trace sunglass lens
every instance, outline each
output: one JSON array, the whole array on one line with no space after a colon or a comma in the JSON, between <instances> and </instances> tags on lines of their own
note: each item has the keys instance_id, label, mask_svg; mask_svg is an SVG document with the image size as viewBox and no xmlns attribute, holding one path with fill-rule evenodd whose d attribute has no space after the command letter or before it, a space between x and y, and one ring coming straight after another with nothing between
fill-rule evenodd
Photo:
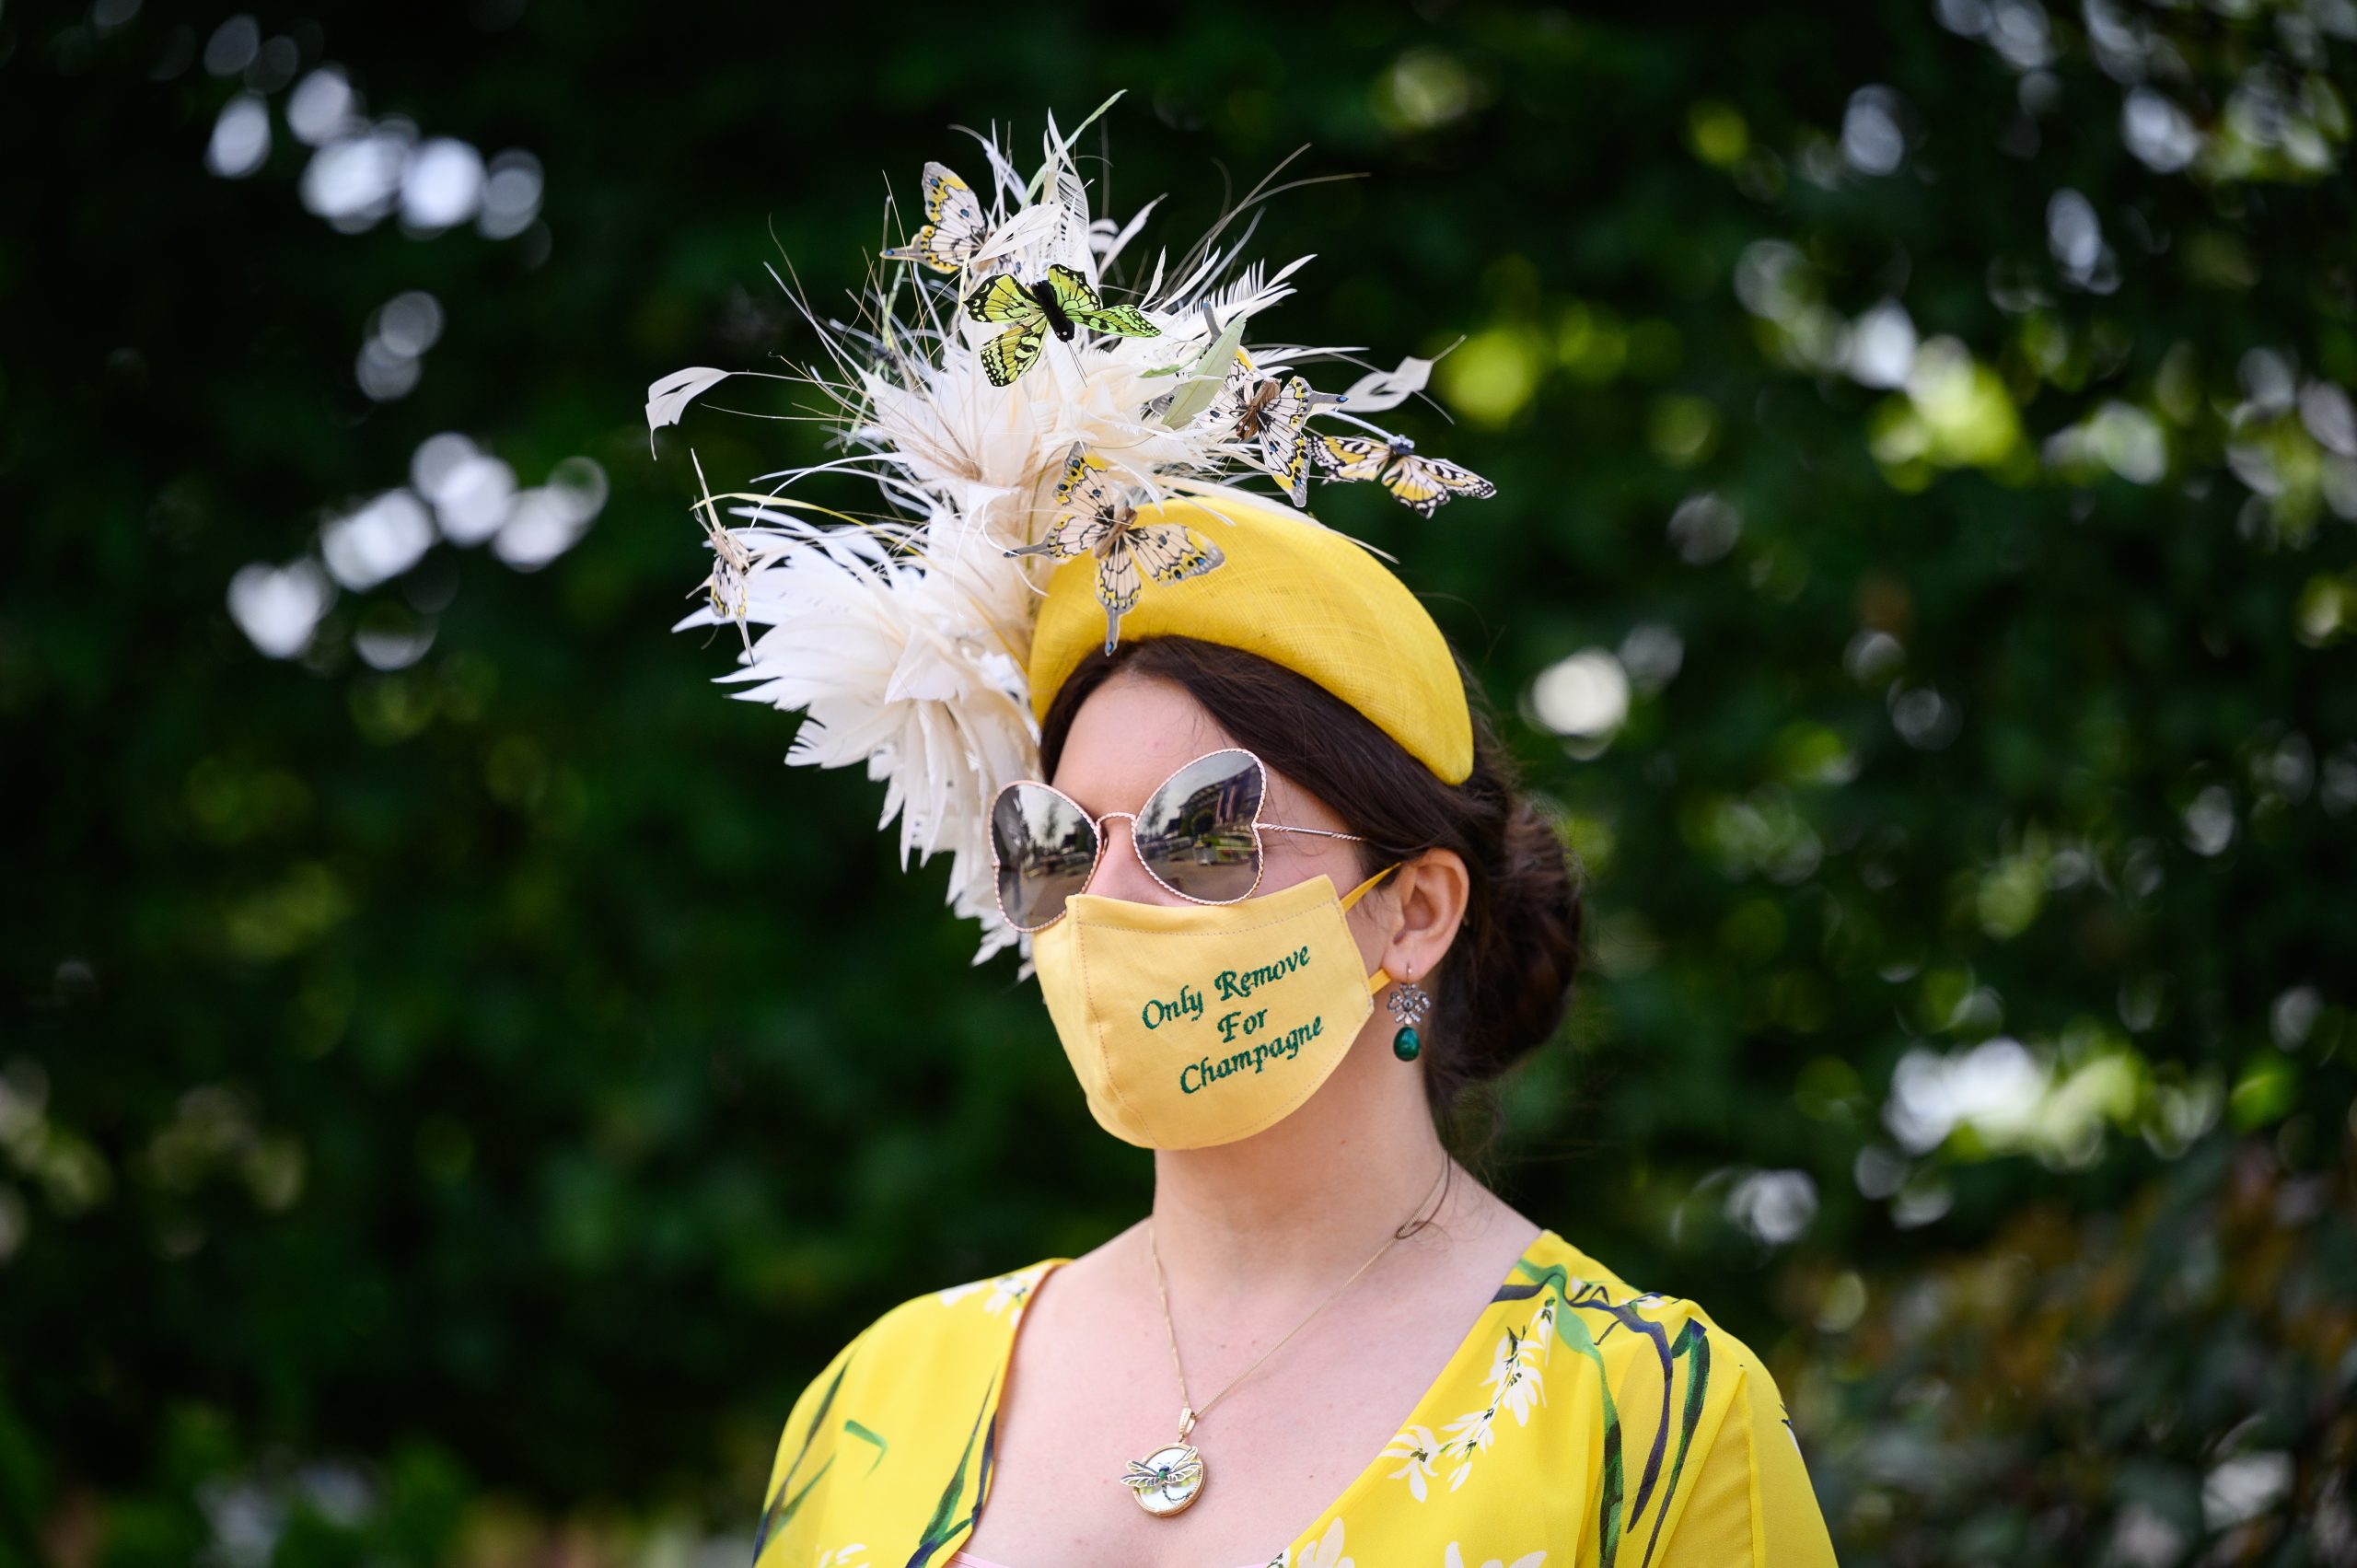
<instances>
[{"instance_id":1,"label":"sunglass lens","mask_svg":"<svg viewBox=\"0 0 2357 1568\"><path fill-rule=\"evenodd\" d=\"M1251 892L1259 876L1259 851L1254 828L1265 784L1260 763L1248 753L1229 750L1209 754L1182 768L1150 797L1135 822L1139 851L1147 866L1170 889L1190 898L1213 903L1238 900Z\"/></svg>"},{"instance_id":2,"label":"sunglass lens","mask_svg":"<svg viewBox=\"0 0 2357 1568\"><path fill-rule=\"evenodd\" d=\"M1086 886L1097 854L1096 829L1073 803L1052 790L1035 783L1018 782L1006 786L996 798L991 823L998 864L997 894L1002 911L1012 924L1024 931L1041 929L1062 914L1067 899Z\"/></svg>"}]
</instances>

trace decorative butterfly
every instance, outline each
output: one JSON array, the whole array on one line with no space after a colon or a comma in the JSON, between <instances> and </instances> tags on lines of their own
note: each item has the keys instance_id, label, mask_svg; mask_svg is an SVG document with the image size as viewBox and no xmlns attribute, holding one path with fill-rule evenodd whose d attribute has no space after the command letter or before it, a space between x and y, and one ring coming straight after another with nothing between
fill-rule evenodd
<instances>
[{"instance_id":1,"label":"decorative butterfly","mask_svg":"<svg viewBox=\"0 0 2357 1568\"><path fill-rule=\"evenodd\" d=\"M699 460L691 449L702 498L695 507L714 553L714 568L701 590L708 592L714 616L737 622L748 653L750 647L747 619L749 608L749 579L755 559L746 544L718 522L718 508L710 494ZM691 588L691 597L700 589Z\"/></svg>"},{"instance_id":2,"label":"decorative butterfly","mask_svg":"<svg viewBox=\"0 0 2357 1568\"><path fill-rule=\"evenodd\" d=\"M1427 517L1456 494L1482 499L1495 494L1494 483L1454 462L1414 455L1414 442L1403 436L1392 436L1385 439L1324 435L1316 437L1312 452L1319 467L1338 481L1379 481L1401 502Z\"/></svg>"},{"instance_id":3,"label":"decorative butterfly","mask_svg":"<svg viewBox=\"0 0 2357 1568\"><path fill-rule=\"evenodd\" d=\"M1195 530L1178 523L1139 523L1135 517L1135 493L1114 485L1105 464L1076 442L1070 451L1055 497L1058 515L1042 542L1006 551L1007 556L1042 554L1061 560L1094 554L1097 596L1107 611L1107 654L1115 650L1120 618L1138 602L1146 578L1169 584L1213 571L1225 562L1224 552Z\"/></svg>"},{"instance_id":4,"label":"decorative butterfly","mask_svg":"<svg viewBox=\"0 0 2357 1568\"><path fill-rule=\"evenodd\" d=\"M1044 278L1027 284L1009 273L993 276L965 297L964 310L978 321L1012 323L1009 330L981 347L981 362L992 385L1005 388L1035 364L1050 330L1062 341L1070 342L1080 328L1124 337L1155 337L1162 332L1133 305L1108 306L1077 271L1061 264L1051 264Z\"/></svg>"},{"instance_id":5,"label":"decorative butterfly","mask_svg":"<svg viewBox=\"0 0 2357 1568\"><path fill-rule=\"evenodd\" d=\"M884 259L914 261L942 273L953 273L970 262L990 232L982 206L971 188L948 168L937 162L926 163L922 182L927 224L919 229L909 245L882 252Z\"/></svg>"},{"instance_id":6,"label":"decorative butterfly","mask_svg":"<svg viewBox=\"0 0 2357 1568\"><path fill-rule=\"evenodd\" d=\"M1239 356L1228 372L1223 388L1208 411L1215 425L1230 433L1229 439L1259 443L1265 468L1282 484L1296 506L1306 505L1307 453L1303 426L1315 406L1343 401L1341 395L1318 392L1299 375L1281 381L1258 372Z\"/></svg>"}]
</instances>

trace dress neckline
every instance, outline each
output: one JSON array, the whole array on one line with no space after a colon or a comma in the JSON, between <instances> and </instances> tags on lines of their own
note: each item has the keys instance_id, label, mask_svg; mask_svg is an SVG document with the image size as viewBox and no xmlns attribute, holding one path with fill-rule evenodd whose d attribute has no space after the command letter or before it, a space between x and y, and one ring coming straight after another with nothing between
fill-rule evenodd
<instances>
[{"instance_id":1,"label":"dress neckline","mask_svg":"<svg viewBox=\"0 0 2357 1568\"><path fill-rule=\"evenodd\" d=\"M1446 1362L1395 1428L1400 1432L1416 1425L1438 1427L1433 1408L1443 1388L1457 1386L1469 1363L1478 1364L1491 1353L1492 1318L1506 1291L1518 1283L1536 1283L1545 1274L1548 1256L1565 1256L1584 1266L1590 1260L1550 1227L1543 1227L1512 1264L1465 1331ZM998 1372L987 1394L983 1423L986 1432L995 1434L1000 1401L1012 1365L1016 1343L1033 1295L1055 1270L1074 1260L1051 1256L1021 1272L1034 1274L1020 1307L1007 1326ZM1303 1529L1288 1539L1271 1559L1271 1568L1304 1541L1314 1540L1381 1478L1386 1456L1379 1451ZM984 1470L976 1502L958 1533L946 1543L953 1556L970 1538L994 1481L993 1467ZM1568 1270L1575 1283L1584 1268L1576 1265Z\"/></svg>"}]
</instances>

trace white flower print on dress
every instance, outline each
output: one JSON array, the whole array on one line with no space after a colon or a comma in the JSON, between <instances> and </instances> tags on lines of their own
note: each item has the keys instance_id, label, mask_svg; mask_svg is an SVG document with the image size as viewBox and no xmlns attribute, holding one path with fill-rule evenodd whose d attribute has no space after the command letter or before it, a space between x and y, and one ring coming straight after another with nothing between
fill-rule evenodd
<instances>
[{"instance_id":1,"label":"white flower print on dress","mask_svg":"<svg viewBox=\"0 0 2357 1568\"><path fill-rule=\"evenodd\" d=\"M1398 1434L1382 1453L1382 1459L1400 1458L1406 1461L1402 1468L1390 1472L1390 1479L1406 1479L1412 1496L1419 1502L1425 1500L1436 1460L1438 1444L1431 1429L1411 1423Z\"/></svg>"},{"instance_id":2,"label":"white flower print on dress","mask_svg":"<svg viewBox=\"0 0 2357 1568\"><path fill-rule=\"evenodd\" d=\"M1527 1339L1539 1347L1542 1360L1551 1343L1555 1320L1556 1300L1552 1295L1547 1295L1542 1299L1541 1308L1533 1318L1527 1330ZM1579 1282L1573 1281L1573 1288L1577 1287Z\"/></svg>"},{"instance_id":3,"label":"white flower print on dress","mask_svg":"<svg viewBox=\"0 0 2357 1568\"><path fill-rule=\"evenodd\" d=\"M1448 1422L1442 1441L1434 1446L1429 1431L1413 1425L1400 1432L1384 1456L1410 1460L1391 1477L1407 1481L1411 1495L1421 1502L1428 1497L1428 1484L1439 1464L1455 1460L1447 1480L1451 1491L1461 1488L1471 1476L1475 1456L1487 1451L1495 1438L1500 1411L1511 1411L1518 1426L1527 1426L1532 1408L1544 1401L1543 1373L1552 1344L1556 1297L1550 1293L1540 1293L1538 1309L1519 1330L1509 1326L1495 1349L1486 1385L1492 1392L1483 1406Z\"/></svg>"},{"instance_id":4,"label":"white flower print on dress","mask_svg":"<svg viewBox=\"0 0 2357 1568\"><path fill-rule=\"evenodd\" d=\"M815 1568L869 1568L865 1543L852 1543L837 1549L820 1549L817 1557Z\"/></svg>"},{"instance_id":5,"label":"white flower print on dress","mask_svg":"<svg viewBox=\"0 0 2357 1568\"><path fill-rule=\"evenodd\" d=\"M1542 1548L1518 1558L1509 1564L1499 1559L1490 1559L1476 1568L1542 1568L1547 1553ZM1446 1551L1443 1568L1467 1568L1458 1542L1451 1541Z\"/></svg>"},{"instance_id":6,"label":"white flower print on dress","mask_svg":"<svg viewBox=\"0 0 2357 1568\"><path fill-rule=\"evenodd\" d=\"M987 1312L996 1314L1005 1307L1012 1307L1016 1316L1028 1306L1031 1293L1043 1273L1042 1270L1035 1268L997 1277L992 1283L992 1295L983 1305Z\"/></svg>"},{"instance_id":7,"label":"white flower print on dress","mask_svg":"<svg viewBox=\"0 0 2357 1568\"><path fill-rule=\"evenodd\" d=\"M1485 1384L1494 1390L1492 1407L1511 1411L1519 1425L1527 1425L1532 1405L1543 1400L1543 1383L1528 1355L1536 1342L1528 1336L1518 1338L1510 1333L1500 1345Z\"/></svg>"},{"instance_id":8,"label":"white flower print on dress","mask_svg":"<svg viewBox=\"0 0 2357 1568\"><path fill-rule=\"evenodd\" d=\"M1461 1457L1462 1460L1450 1474L1450 1488L1455 1490L1462 1486L1471 1472L1471 1457L1489 1448L1494 1437L1496 1405L1492 1403L1457 1418L1446 1428L1448 1434L1440 1450L1442 1457Z\"/></svg>"},{"instance_id":9,"label":"white flower print on dress","mask_svg":"<svg viewBox=\"0 0 2357 1568\"><path fill-rule=\"evenodd\" d=\"M1032 1291L1045 1272L1043 1267L1035 1267L998 1276L989 1281L974 1281L944 1289L935 1294L943 1305L953 1305L969 1295L987 1288L991 1294L982 1305L985 1311L994 1315L1013 1305L1017 1315L1028 1303Z\"/></svg>"},{"instance_id":10,"label":"white flower print on dress","mask_svg":"<svg viewBox=\"0 0 2357 1568\"><path fill-rule=\"evenodd\" d=\"M1353 1568L1353 1560L1343 1554L1344 1526L1341 1518L1338 1517L1331 1521L1324 1534L1318 1541L1303 1548L1301 1553L1288 1562L1281 1556L1278 1562L1284 1568Z\"/></svg>"}]
</instances>

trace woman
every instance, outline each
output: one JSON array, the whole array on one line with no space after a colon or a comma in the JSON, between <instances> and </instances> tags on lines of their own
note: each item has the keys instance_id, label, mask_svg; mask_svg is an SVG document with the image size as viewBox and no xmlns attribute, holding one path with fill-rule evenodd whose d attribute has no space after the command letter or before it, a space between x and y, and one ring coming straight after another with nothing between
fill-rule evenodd
<instances>
[{"instance_id":1,"label":"woman","mask_svg":"<svg viewBox=\"0 0 2357 1568\"><path fill-rule=\"evenodd\" d=\"M844 1345L795 1401L779 1444L754 1547L759 1568L1818 1568L1833 1558L1776 1389L1756 1358L1687 1301L1637 1292L1561 1235L1506 1205L1451 1160L1436 1131L1462 1089L1501 1072L1555 1032L1577 962L1578 901L1556 839L1513 786L1438 626L1376 555L1306 514L1310 478L1379 485L1417 513L1495 494L1488 481L1366 421L1420 392L1432 364L1416 358L1324 393L1297 368L1343 356L1256 336L1303 262L1268 271L1220 242L1232 212L1192 250L1131 268L1126 250L1144 221L1090 211L1103 171L1051 122L1036 173L986 137L987 196L938 162L923 170L923 217L851 325L803 313L827 351L807 378L839 414L840 456L700 505L714 563L690 626L737 624L743 695L806 714L788 761L867 768L909 852L949 854L951 902L983 923L983 954L1028 944L1052 1028L1102 1129L1155 1155L1151 1213L1098 1248L905 1301ZM779 494L806 476L870 475L886 507L865 517ZM692 366L649 387L649 426L668 424L724 371ZM1292 509L1230 484L1273 482Z\"/></svg>"},{"instance_id":2,"label":"woman","mask_svg":"<svg viewBox=\"0 0 2357 1568\"><path fill-rule=\"evenodd\" d=\"M1088 561L1074 560L1051 578L1029 653L1043 778L1009 786L994 812L1002 913L1030 940L1051 1019L1102 1126L1155 1152L1152 1212L1095 1249L904 1302L844 1346L796 1402L780 1442L756 1552L757 1564L957 1564L970 1568L1604 1565L1812 1568L1833 1558L1775 1387L1755 1356L1688 1302L1636 1291L1560 1234L1503 1202L1446 1156L1435 1126L1459 1092L1542 1044L1560 1022L1577 958L1578 902L1555 837L1517 792L1439 631L1412 595L1366 552L1301 517L1228 496L1143 511L1217 540L1221 571L1157 584L1132 610L1109 653Z\"/></svg>"}]
</instances>

